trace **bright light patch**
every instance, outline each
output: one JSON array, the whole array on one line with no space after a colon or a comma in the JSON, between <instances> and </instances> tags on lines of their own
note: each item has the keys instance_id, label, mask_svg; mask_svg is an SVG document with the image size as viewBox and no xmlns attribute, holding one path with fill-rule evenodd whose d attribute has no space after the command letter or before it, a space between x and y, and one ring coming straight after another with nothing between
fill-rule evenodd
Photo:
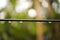
<instances>
[{"instance_id":1,"label":"bright light patch","mask_svg":"<svg viewBox=\"0 0 60 40\"><path fill-rule=\"evenodd\" d=\"M23 21L18 22L21 23L23 23Z\"/></svg>"},{"instance_id":2,"label":"bright light patch","mask_svg":"<svg viewBox=\"0 0 60 40\"><path fill-rule=\"evenodd\" d=\"M60 3L60 0L57 1Z\"/></svg>"},{"instance_id":3,"label":"bright light patch","mask_svg":"<svg viewBox=\"0 0 60 40\"><path fill-rule=\"evenodd\" d=\"M9 23L12 23L10 20Z\"/></svg>"},{"instance_id":4,"label":"bright light patch","mask_svg":"<svg viewBox=\"0 0 60 40\"><path fill-rule=\"evenodd\" d=\"M53 1L52 6L56 13L58 12L58 5L55 1L54 3Z\"/></svg>"},{"instance_id":5,"label":"bright light patch","mask_svg":"<svg viewBox=\"0 0 60 40\"><path fill-rule=\"evenodd\" d=\"M47 23L51 23L53 22L49 22Z\"/></svg>"},{"instance_id":6,"label":"bright light patch","mask_svg":"<svg viewBox=\"0 0 60 40\"><path fill-rule=\"evenodd\" d=\"M18 5L17 3L15 10L16 8L16 12L22 12L27 9L31 7L32 6L32 2L28 2L24 0L25 1L20 0L22 1L19 1Z\"/></svg>"},{"instance_id":7,"label":"bright light patch","mask_svg":"<svg viewBox=\"0 0 60 40\"><path fill-rule=\"evenodd\" d=\"M35 17L37 14L36 15L36 10L35 9L31 9L28 11L28 15L31 17Z\"/></svg>"},{"instance_id":8,"label":"bright light patch","mask_svg":"<svg viewBox=\"0 0 60 40\"><path fill-rule=\"evenodd\" d=\"M0 15L0 19L5 19L5 12L1 12Z\"/></svg>"},{"instance_id":9,"label":"bright light patch","mask_svg":"<svg viewBox=\"0 0 60 40\"><path fill-rule=\"evenodd\" d=\"M43 1L42 4L43 7L48 7L48 2L47 1Z\"/></svg>"},{"instance_id":10,"label":"bright light patch","mask_svg":"<svg viewBox=\"0 0 60 40\"><path fill-rule=\"evenodd\" d=\"M0 0L0 10L5 7L7 6L8 2L8 0Z\"/></svg>"}]
</instances>

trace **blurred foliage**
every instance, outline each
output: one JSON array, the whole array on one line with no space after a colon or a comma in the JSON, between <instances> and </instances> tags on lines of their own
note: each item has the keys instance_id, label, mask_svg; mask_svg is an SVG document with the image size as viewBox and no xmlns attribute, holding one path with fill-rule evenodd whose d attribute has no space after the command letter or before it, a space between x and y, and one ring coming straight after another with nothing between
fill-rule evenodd
<instances>
[{"instance_id":1,"label":"blurred foliage","mask_svg":"<svg viewBox=\"0 0 60 40\"><path fill-rule=\"evenodd\" d=\"M16 1L18 0L10 0L10 3L14 6L16 6Z\"/></svg>"},{"instance_id":2,"label":"blurred foliage","mask_svg":"<svg viewBox=\"0 0 60 40\"><path fill-rule=\"evenodd\" d=\"M6 40L36 40L36 29L37 25L36 27L36 22L24 22L22 23L18 22L14 22L10 23L6 21L5 23L1 23L0 21L0 36L1 40L3 39ZM28 17L27 12L27 10L24 11L20 13L16 13L15 10L13 10L14 12L11 11L10 13L7 9L5 19L34 19L36 18L32 18ZM47 22L43 25L47 25L45 26L47 29L44 33L44 35L49 37L50 36L53 29L53 23L49 23ZM10 2L14 8L16 5L16 1L18 0L10 0ZM54 12L55 18L56 19L60 19L60 14L58 14ZM50 19L50 16L48 16L47 19ZM34 6L31 7L34 8ZM55 38L53 39L55 40ZM60 24L60 23L59 22L59 24Z\"/></svg>"}]
</instances>

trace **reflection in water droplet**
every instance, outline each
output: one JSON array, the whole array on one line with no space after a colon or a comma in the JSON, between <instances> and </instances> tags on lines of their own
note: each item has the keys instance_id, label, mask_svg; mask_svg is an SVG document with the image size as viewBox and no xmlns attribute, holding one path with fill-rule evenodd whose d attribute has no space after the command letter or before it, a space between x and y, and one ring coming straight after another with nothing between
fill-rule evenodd
<instances>
[{"instance_id":1,"label":"reflection in water droplet","mask_svg":"<svg viewBox=\"0 0 60 40\"><path fill-rule=\"evenodd\" d=\"M10 20L9 23L12 23Z\"/></svg>"},{"instance_id":2,"label":"reflection in water droplet","mask_svg":"<svg viewBox=\"0 0 60 40\"><path fill-rule=\"evenodd\" d=\"M49 22L47 23L51 23L53 22Z\"/></svg>"},{"instance_id":3,"label":"reflection in water droplet","mask_svg":"<svg viewBox=\"0 0 60 40\"><path fill-rule=\"evenodd\" d=\"M23 21L18 22L21 23L23 23Z\"/></svg>"}]
</instances>

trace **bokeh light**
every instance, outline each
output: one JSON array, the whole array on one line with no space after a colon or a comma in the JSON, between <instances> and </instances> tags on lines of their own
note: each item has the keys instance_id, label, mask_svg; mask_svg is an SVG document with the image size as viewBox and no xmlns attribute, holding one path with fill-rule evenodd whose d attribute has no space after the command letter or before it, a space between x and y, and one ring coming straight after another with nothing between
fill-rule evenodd
<instances>
[{"instance_id":1,"label":"bokeh light","mask_svg":"<svg viewBox=\"0 0 60 40\"><path fill-rule=\"evenodd\" d=\"M5 19L5 14L7 13L3 12L0 12L0 19Z\"/></svg>"},{"instance_id":2,"label":"bokeh light","mask_svg":"<svg viewBox=\"0 0 60 40\"><path fill-rule=\"evenodd\" d=\"M0 0L0 11L3 7L4 8L8 5L8 1L10 0Z\"/></svg>"},{"instance_id":3,"label":"bokeh light","mask_svg":"<svg viewBox=\"0 0 60 40\"><path fill-rule=\"evenodd\" d=\"M31 7L33 3L29 1L30 2L23 0L22 0L18 1L18 2L15 9L16 9L16 12L22 12L27 9Z\"/></svg>"},{"instance_id":4,"label":"bokeh light","mask_svg":"<svg viewBox=\"0 0 60 40\"><path fill-rule=\"evenodd\" d=\"M47 8L49 6L47 1L43 1L42 4L42 6Z\"/></svg>"},{"instance_id":5,"label":"bokeh light","mask_svg":"<svg viewBox=\"0 0 60 40\"><path fill-rule=\"evenodd\" d=\"M28 12L29 17L36 17L37 13L36 15L36 10L34 9L30 9Z\"/></svg>"}]
</instances>

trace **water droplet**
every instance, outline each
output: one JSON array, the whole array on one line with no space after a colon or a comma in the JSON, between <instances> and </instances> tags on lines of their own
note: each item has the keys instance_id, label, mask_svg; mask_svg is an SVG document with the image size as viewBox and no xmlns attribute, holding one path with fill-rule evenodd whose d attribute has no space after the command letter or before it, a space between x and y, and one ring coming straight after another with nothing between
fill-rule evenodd
<instances>
[{"instance_id":1,"label":"water droplet","mask_svg":"<svg viewBox=\"0 0 60 40\"><path fill-rule=\"evenodd\" d=\"M49 22L47 23L51 23L53 22Z\"/></svg>"},{"instance_id":2,"label":"water droplet","mask_svg":"<svg viewBox=\"0 0 60 40\"><path fill-rule=\"evenodd\" d=\"M21 23L23 23L23 21L18 22Z\"/></svg>"},{"instance_id":3,"label":"water droplet","mask_svg":"<svg viewBox=\"0 0 60 40\"><path fill-rule=\"evenodd\" d=\"M10 20L9 23L12 23Z\"/></svg>"}]
</instances>

